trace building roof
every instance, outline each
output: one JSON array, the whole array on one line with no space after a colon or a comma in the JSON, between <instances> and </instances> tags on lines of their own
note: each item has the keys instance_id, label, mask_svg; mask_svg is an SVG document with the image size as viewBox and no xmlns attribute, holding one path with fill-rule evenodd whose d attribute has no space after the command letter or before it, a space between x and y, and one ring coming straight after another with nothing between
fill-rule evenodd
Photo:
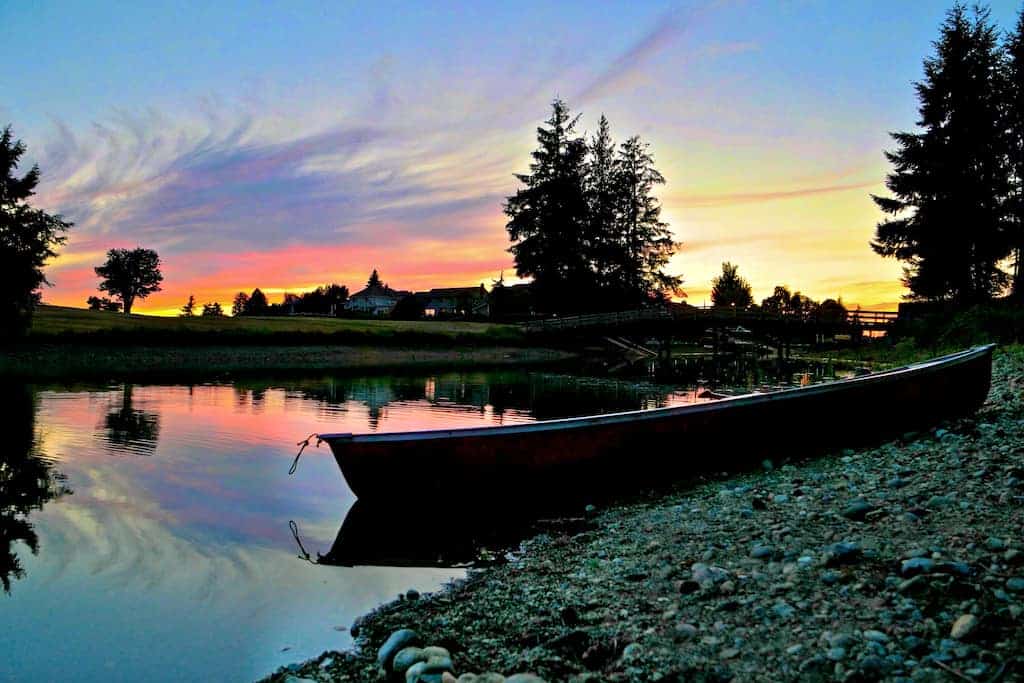
<instances>
[{"instance_id":1,"label":"building roof","mask_svg":"<svg viewBox=\"0 0 1024 683\"><path fill-rule=\"evenodd\" d=\"M410 294L410 292L391 289L385 285L376 285L372 287L368 287L353 294L349 298L350 300L356 298L367 298L372 296L376 296L396 298L402 298Z\"/></svg>"}]
</instances>

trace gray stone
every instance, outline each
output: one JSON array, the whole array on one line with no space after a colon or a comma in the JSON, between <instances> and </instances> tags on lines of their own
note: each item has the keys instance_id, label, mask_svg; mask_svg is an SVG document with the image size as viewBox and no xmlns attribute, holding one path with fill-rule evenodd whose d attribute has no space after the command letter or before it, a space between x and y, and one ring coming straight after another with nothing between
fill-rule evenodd
<instances>
[{"instance_id":1,"label":"gray stone","mask_svg":"<svg viewBox=\"0 0 1024 683\"><path fill-rule=\"evenodd\" d=\"M850 503L842 513L842 516L848 519L856 521L863 521L869 513L874 511L877 508L863 499L856 499Z\"/></svg>"},{"instance_id":2,"label":"gray stone","mask_svg":"<svg viewBox=\"0 0 1024 683\"><path fill-rule=\"evenodd\" d=\"M941 495L935 495L930 498L926 504L926 507L930 509L941 509L949 507L953 505L955 501L951 496Z\"/></svg>"},{"instance_id":3,"label":"gray stone","mask_svg":"<svg viewBox=\"0 0 1024 683\"><path fill-rule=\"evenodd\" d=\"M834 647L826 650L826 656L829 660L836 661L840 661L845 659L847 652L845 648L841 647Z\"/></svg>"},{"instance_id":4,"label":"gray stone","mask_svg":"<svg viewBox=\"0 0 1024 683\"><path fill-rule=\"evenodd\" d=\"M861 548L855 543L846 542L842 542L831 545L826 550L825 561L826 567L833 567L843 565L853 564L859 561L863 555Z\"/></svg>"},{"instance_id":5,"label":"gray stone","mask_svg":"<svg viewBox=\"0 0 1024 683\"><path fill-rule=\"evenodd\" d=\"M958 640L963 640L969 637L972 632L977 628L979 621L975 615L971 614L964 614L955 621L950 632L951 637Z\"/></svg>"},{"instance_id":6,"label":"gray stone","mask_svg":"<svg viewBox=\"0 0 1024 683\"><path fill-rule=\"evenodd\" d=\"M915 576L919 574L930 573L934 571L935 567L935 562L931 559L920 557L914 557L904 561L901 566L901 574L906 577Z\"/></svg>"},{"instance_id":7,"label":"gray stone","mask_svg":"<svg viewBox=\"0 0 1024 683\"><path fill-rule=\"evenodd\" d=\"M1024 578L1018 577L1012 577L1006 581L1006 587L1008 591L1015 592L1024 592Z\"/></svg>"},{"instance_id":8,"label":"gray stone","mask_svg":"<svg viewBox=\"0 0 1024 683\"><path fill-rule=\"evenodd\" d=\"M779 617L783 619L787 619L795 613L795 609L790 605L784 601L780 601L773 606L774 613Z\"/></svg>"},{"instance_id":9,"label":"gray stone","mask_svg":"<svg viewBox=\"0 0 1024 683\"><path fill-rule=\"evenodd\" d=\"M406 600L418 600L420 597L420 593L416 590L411 588L406 591L405 596Z\"/></svg>"},{"instance_id":10,"label":"gray stone","mask_svg":"<svg viewBox=\"0 0 1024 683\"><path fill-rule=\"evenodd\" d=\"M771 547L763 545L755 545L750 552L750 556L755 559L769 559L773 556L773 551Z\"/></svg>"},{"instance_id":11,"label":"gray stone","mask_svg":"<svg viewBox=\"0 0 1024 683\"><path fill-rule=\"evenodd\" d=\"M505 683L545 683L545 680L536 675L531 673L521 673L519 674L515 674L505 679Z\"/></svg>"},{"instance_id":12,"label":"gray stone","mask_svg":"<svg viewBox=\"0 0 1024 683\"><path fill-rule=\"evenodd\" d=\"M392 633L378 651L377 662L385 671L391 672L391 665L394 657L402 649L419 645L420 641L418 634L414 631L410 629L401 629Z\"/></svg>"},{"instance_id":13,"label":"gray stone","mask_svg":"<svg viewBox=\"0 0 1024 683\"><path fill-rule=\"evenodd\" d=\"M397 674L403 674L416 663L428 661L429 657L422 648L414 647L406 647L396 653L392 661L391 667L391 671Z\"/></svg>"},{"instance_id":14,"label":"gray stone","mask_svg":"<svg viewBox=\"0 0 1024 683\"><path fill-rule=\"evenodd\" d=\"M889 641L889 637L883 632L876 630L864 630L863 635L866 640L878 643L885 643Z\"/></svg>"}]
</instances>

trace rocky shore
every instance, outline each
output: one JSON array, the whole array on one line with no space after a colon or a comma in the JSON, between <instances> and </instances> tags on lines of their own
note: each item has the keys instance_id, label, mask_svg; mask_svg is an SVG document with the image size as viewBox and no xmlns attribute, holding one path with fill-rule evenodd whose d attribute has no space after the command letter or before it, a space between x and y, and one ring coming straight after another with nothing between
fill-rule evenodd
<instances>
[{"instance_id":1,"label":"rocky shore","mask_svg":"<svg viewBox=\"0 0 1024 683\"><path fill-rule=\"evenodd\" d=\"M335 652L277 671L269 680L368 681L388 679L382 666L394 666L397 649L380 653L381 646L401 628L415 631L402 644L406 663L434 658L406 676L391 674L391 680L430 681L791 681L989 681L1024 680L1024 353L1013 349L997 353L990 398L979 414L868 449L850 450L809 461L789 460L783 452L754 472L709 478L652 499L593 512L584 528L540 535L524 542L505 564L469 573L468 578L435 595L409 597L382 607L353 625L356 652Z\"/></svg>"}]
</instances>

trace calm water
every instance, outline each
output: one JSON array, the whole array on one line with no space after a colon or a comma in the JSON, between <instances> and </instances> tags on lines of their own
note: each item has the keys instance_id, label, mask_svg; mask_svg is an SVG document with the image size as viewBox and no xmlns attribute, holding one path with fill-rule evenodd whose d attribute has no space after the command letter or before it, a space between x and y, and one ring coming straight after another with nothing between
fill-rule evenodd
<instances>
[{"instance_id":1,"label":"calm water","mask_svg":"<svg viewBox=\"0 0 1024 683\"><path fill-rule=\"evenodd\" d=\"M314 556L329 550L353 501L327 448L308 449L295 476L286 475L296 441L315 431L384 431L521 422L606 411L656 407L694 401L698 390L690 381L674 386L517 371L352 378L324 377L190 385L0 386L5 449L0 456L0 631L0 680L173 680L192 679L251 680L286 664L352 644L347 629L355 617L411 588L431 592L462 573L462 569L324 566L302 561L288 523L294 519L306 549ZM728 379L742 386L777 383L777 378L737 370ZM694 378L707 370L682 368Z\"/></svg>"}]
</instances>

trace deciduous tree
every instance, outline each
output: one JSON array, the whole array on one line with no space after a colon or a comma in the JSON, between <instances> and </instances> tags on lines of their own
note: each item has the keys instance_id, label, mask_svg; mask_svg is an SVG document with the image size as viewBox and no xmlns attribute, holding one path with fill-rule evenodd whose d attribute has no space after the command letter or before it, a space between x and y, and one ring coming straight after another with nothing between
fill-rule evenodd
<instances>
[{"instance_id":1,"label":"deciduous tree","mask_svg":"<svg viewBox=\"0 0 1024 683\"><path fill-rule=\"evenodd\" d=\"M160 270L160 260L156 251L140 247L132 250L124 249L112 249L107 252L107 261L101 266L95 268L96 275L101 278L99 289L110 293L121 300L125 315L129 315L136 300L145 298L161 289L160 284L164 279Z\"/></svg>"}]
</instances>

